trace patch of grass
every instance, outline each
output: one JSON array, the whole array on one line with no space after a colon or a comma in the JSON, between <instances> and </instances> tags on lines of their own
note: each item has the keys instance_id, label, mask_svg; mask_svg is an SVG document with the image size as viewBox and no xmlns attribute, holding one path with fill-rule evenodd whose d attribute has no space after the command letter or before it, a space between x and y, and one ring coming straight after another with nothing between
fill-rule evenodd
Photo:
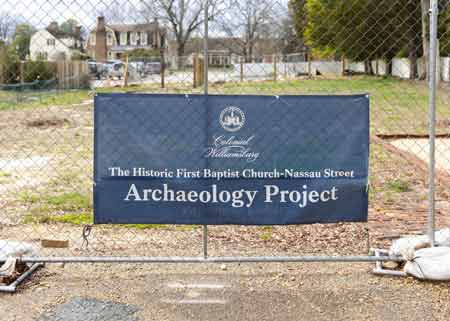
<instances>
[{"instance_id":1,"label":"patch of grass","mask_svg":"<svg viewBox=\"0 0 450 321\"><path fill-rule=\"evenodd\" d=\"M74 211L82 209L92 209L92 203L89 197L76 192L72 192L53 196L46 196L43 201L52 206L60 210L67 211Z\"/></svg>"},{"instance_id":2,"label":"patch of grass","mask_svg":"<svg viewBox=\"0 0 450 321\"><path fill-rule=\"evenodd\" d=\"M3 184L8 182L10 177L11 177L11 174L0 170L0 184Z\"/></svg>"},{"instance_id":3,"label":"patch of grass","mask_svg":"<svg viewBox=\"0 0 450 321\"><path fill-rule=\"evenodd\" d=\"M40 197L39 195L30 193L31 192L20 192L18 196L19 200L20 200L25 203L32 204L38 203L40 199Z\"/></svg>"},{"instance_id":4,"label":"patch of grass","mask_svg":"<svg viewBox=\"0 0 450 321\"><path fill-rule=\"evenodd\" d=\"M84 225L93 224L93 214L89 212L68 213L61 215L54 215L48 212L49 208L44 206L39 208L36 208L27 215L24 218L22 222L25 224L44 224L59 223L75 225ZM153 229L167 229L170 225L162 224L119 224L119 226L126 228L130 228L142 230ZM192 225L187 225L185 230L191 230L196 226Z\"/></svg>"},{"instance_id":5,"label":"patch of grass","mask_svg":"<svg viewBox=\"0 0 450 321\"><path fill-rule=\"evenodd\" d=\"M154 229L159 229L163 230L165 229L169 229L171 225L165 224L119 224L119 226L127 228L133 228L141 230ZM178 225L174 228L179 231L191 231L199 227L198 225Z\"/></svg>"},{"instance_id":6,"label":"patch of grass","mask_svg":"<svg viewBox=\"0 0 450 321\"><path fill-rule=\"evenodd\" d=\"M0 177L10 177L11 175L11 174L4 171L1 171L0 169Z\"/></svg>"},{"instance_id":7,"label":"patch of grass","mask_svg":"<svg viewBox=\"0 0 450 321\"><path fill-rule=\"evenodd\" d=\"M53 215L46 213L36 214L38 213L31 213L25 216L22 223L28 224L32 223L39 224L62 223L76 225L84 225L93 223L93 217L91 213L83 212L79 213L70 213L62 215Z\"/></svg>"},{"instance_id":8,"label":"patch of grass","mask_svg":"<svg viewBox=\"0 0 450 321\"><path fill-rule=\"evenodd\" d=\"M410 189L409 182L399 179L394 179L396 180L389 181L387 184L388 188L395 192L401 193L405 192L410 191Z\"/></svg>"},{"instance_id":9,"label":"patch of grass","mask_svg":"<svg viewBox=\"0 0 450 321\"><path fill-rule=\"evenodd\" d=\"M265 232L261 234L259 235L261 236L259 236L261 240L266 241L270 240L272 237L272 233L270 232Z\"/></svg>"},{"instance_id":10,"label":"patch of grass","mask_svg":"<svg viewBox=\"0 0 450 321\"><path fill-rule=\"evenodd\" d=\"M261 228L263 232L259 235L260 239L266 241L270 240L272 237L273 227L271 226L264 226Z\"/></svg>"},{"instance_id":11,"label":"patch of grass","mask_svg":"<svg viewBox=\"0 0 450 321\"><path fill-rule=\"evenodd\" d=\"M90 90L69 90L67 91L35 92L28 92L18 93L14 92L0 91L0 110L14 109L33 108L52 106L63 106L75 104L79 104L88 99Z\"/></svg>"},{"instance_id":12,"label":"patch of grass","mask_svg":"<svg viewBox=\"0 0 450 321\"><path fill-rule=\"evenodd\" d=\"M149 229L167 229L168 226L164 224L121 224L119 225L125 227L129 228L133 228L142 230Z\"/></svg>"}]
</instances>

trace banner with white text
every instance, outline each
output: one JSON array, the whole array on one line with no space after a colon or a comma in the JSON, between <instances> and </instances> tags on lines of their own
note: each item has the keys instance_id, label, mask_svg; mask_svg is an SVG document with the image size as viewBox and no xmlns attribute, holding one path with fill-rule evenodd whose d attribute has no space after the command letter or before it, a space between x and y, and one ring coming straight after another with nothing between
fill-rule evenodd
<instances>
[{"instance_id":1,"label":"banner with white text","mask_svg":"<svg viewBox=\"0 0 450 321\"><path fill-rule=\"evenodd\" d=\"M98 94L95 98L94 191L94 218L96 224L227 224L260 225L298 224L367 221L368 203L369 117L369 99L368 95L325 96L178 95L134 94Z\"/></svg>"}]
</instances>

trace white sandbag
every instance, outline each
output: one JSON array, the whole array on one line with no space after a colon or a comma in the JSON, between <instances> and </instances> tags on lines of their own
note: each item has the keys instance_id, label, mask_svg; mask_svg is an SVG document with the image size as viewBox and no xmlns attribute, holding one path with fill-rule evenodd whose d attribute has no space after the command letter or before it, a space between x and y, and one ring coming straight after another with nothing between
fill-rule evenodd
<instances>
[{"instance_id":1,"label":"white sandbag","mask_svg":"<svg viewBox=\"0 0 450 321\"><path fill-rule=\"evenodd\" d=\"M420 236L413 236L405 237L395 240L392 244L389 250L389 256L401 256L407 260L414 257L416 249L424 248L430 245L428 236L422 235Z\"/></svg>"},{"instance_id":2,"label":"white sandbag","mask_svg":"<svg viewBox=\"0 0 450 321\"><path fill-rule=\"evenodd\" d=\"M0 240L0 258L17 257L21 257L26 256L33 257L38 256L38 252L36 248L32 245L28 243L22 242L4 240Z\"/></svg>"},{"instance_id":3,"label":"white sandbag","mask_svg":"<svg viewBox=\"0 0 450 321\"><path fill-rule=\"evenodd\" d=\"M9 257L6 261L1 267L0 265L0 280L1 282L4 277L10 277L16 272L16 268L17 260L16 258Z\"/></svg>"},{"instance_id":4,"label":"white sandbag","mask_svg":"<svg viewBox=\"0 0 450 321\"><path fill-rule=\"evenodd\" d=\"M443 246L450 247L450 229L448 228L447 228L435 232L435 244L438 246Z\"/></svg>"},{"instance_id":5,"label":"white sandbag","mask_svg":"<svg viewBox=\"0 0 450 321\"><path fill-rule=\"evenodd\" d=\"M435 247L431 248L426 248L416 251L414 257L405 264L404 270L406 273L423 280L430 280L443 281L450 280L450 247Z\"/></svg>"},{"instance_id":6,"label":"white sandbag","mask_svg":"<svg viewBox=\"0 0 450 321\"><path fill-rule=\"evenodd\" d=\"M407 260L413 257L416 250L427 247L430 245L429 239L427 235L421 235L419 236L413 236L405 237L395 240L391 246L389 252L390 256L402 256ZM435 232L435 246L445 246L450 247L450 229L446 228Z\"/></svg>"}]
</instances>

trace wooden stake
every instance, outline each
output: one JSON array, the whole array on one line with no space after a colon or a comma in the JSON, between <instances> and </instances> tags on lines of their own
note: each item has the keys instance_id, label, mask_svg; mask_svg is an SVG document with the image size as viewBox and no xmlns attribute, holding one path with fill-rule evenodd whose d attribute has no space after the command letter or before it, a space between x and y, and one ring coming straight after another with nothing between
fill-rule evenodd
<instances>
[{"instance_id":1,"label":"wooden stake","mask_svg":"<svg viewBox=\"0 0 450 321\"><path fill-rule=\"evenodd\" d=\"M124 79L124 83L123 87L127 87L128 85L128 73L129 67L128 69L129 59L128 54L126 54L125 57L125 70Z\"/></svg>"}]
</instances>

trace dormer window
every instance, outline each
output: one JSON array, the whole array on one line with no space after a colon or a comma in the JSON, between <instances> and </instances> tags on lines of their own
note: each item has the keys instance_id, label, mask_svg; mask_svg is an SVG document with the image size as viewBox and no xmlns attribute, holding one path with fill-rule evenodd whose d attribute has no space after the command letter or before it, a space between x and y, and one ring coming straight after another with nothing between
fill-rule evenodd
<instances>
[{"instance_id":1,"label":"dormer window","mask_svg":"<svg viewBox=\"0 0 450 321\"><path fill-rule=\"evenodd\" d=\"M47 39L47 45L50 46L55 46L55 39L49 38L51 39Z\"/></svg>"},{"instance_id":2,"label":"dormer window","mask_svg":"<svg viewBox=\"0 0 450 321\"><path fill-rule=\"evenodd\" d=\"M128 39L127 32L121 32L120 35L120 44L123 45L127 45Z\"/></svg>"},{"instance_id":3,"label":"dormer window","mask_svg":"<svg viewBox=\"0 0 450 321\"><path fill-rule=\"evenodd\" d=\"M138 38L138 33L136 32L131 32L130 35L130 44L134 46L138 45L137 44L137 41L139 37Z\"/></svg>"}]
</instances>

